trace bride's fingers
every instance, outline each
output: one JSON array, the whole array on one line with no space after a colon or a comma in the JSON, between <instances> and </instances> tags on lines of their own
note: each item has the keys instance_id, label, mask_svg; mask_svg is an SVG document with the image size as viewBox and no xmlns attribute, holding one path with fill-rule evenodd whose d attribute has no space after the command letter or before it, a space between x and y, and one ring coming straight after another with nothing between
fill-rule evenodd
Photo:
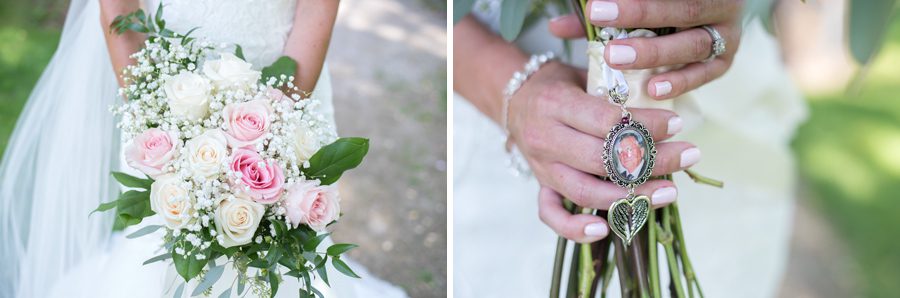
<instances>
[{"instance_id":1,"label":"bride's fingers","mask_svg":"<svg viewBox=\"0 0 900 298\"><path fill-rule=\"evenodd\" d=\"M548 166L549 174L553 176L549 180L550 186L579 206L596 209L607 210L614 201L627 196L627 190L608 181L603 180L560 163L555 163ZM655 207L670 203L676 199L677 191L672 181L664 180L650 180L640 186L636 189L636 194L647 195Z\"/></svg>"},{"instance_id":2,"label":"bride's fingers","mask_svg":"<svg viewBox=\"0 0 900 298\"><path fill-rule=\"evenodd\" d=\"M604 238L608 235L609 231L605 220L597 216L585 214L571 214L563 207L562 200L559 194L549 188L542 187L538 195L539 207L539 218L549 227L560 236L581 243L587 243L596 241Z\"/></svg>"},{"instance_id":3,"label":"bride's fingers","mask_svg":"<svg viewBox=\"0 0 900 298\"><path fill-rule=\"evenodd\" d=\"M622 120L620 108L608 102L605 97L579 96L573 98L556 111L554 117L561 122L581 132L601 138L605 138L610 129ZM683 124L681 118L671 111L659 109L635 109L629 109L635 121L642 123L650 132L654 140L660 141L667 139L681 131Z\"/></svg>"},{"instance_id":4,"label":"bride's fingers","mask_svg":"<svg viewBox=\"0 0 900 298\"><path fill-rule=\"evenodd\" d=\"M656 99L666 99L673 98L699 87L723 75L727 70L731 63L724 58L720 57L709 61L693 63L688 65L683 68L659 74L653 77L648 81L647 90L649 95Z\"/></svg>"},{"instance_id":5,"label":"bride's fingers","mask_svg":"<svg viewBox=\"0 0 900 298\"><path fill-rule=\"evenodd\" d=\"M692 27L707 24L713 24L728 20L741 13L742 1L704 0L691 0L669 1L658 0L636 1L614 0L594 0L589 3L585 12L595 26L606 27L631 28Z\"/></svg>"},{"instance_id":6,"label":"bride's fingers","mask_svg":"<svg viewBox=\"0 0 900 298\"><path fill-rule=\"evenodd\" d=\"M550 135L551 139L547 144L552 144L553 148L545 148L544 156L561 162L579 171L600 176L608 176L602 159L604 140L596 137L585 134L567 127L559 127L551 131ZM700 161L700 151L694 145L686 142L665 142L656 144L657 153L656 160L652 175L656 176L673 173L691 166Z\"/></svg>"},{"instance_id":7,"label":"bride's fingers","mask_svg":"<svg viewBox=\"0 0 900 298\"><path fill-rule=\"evenodd\" d=\"M697 27L668 35L649 38L635 38L619 39L610 41L604 54L604 58L611 67L618 69L642 69L685 64L702 61L711 56L713 39L705 29ZM722 24L713 26L720 33L726 44L726 53L734 52L738 37L740 33L733 30L731 25Z\"/></svg>"},{"instance_id":8,"label":"bride's fingers","mask_svg":"<svg viewBox=\"0 0 900 298\"><path fill-rule=\"evenodd\" d=\"M665 142L656 144L657 154L654 167L651 176L657 176L669 174L691 167L700 161L701 157L701 151L692 144L685 142Z\"/></svg>"},{"instance_id":9,"label":"bride's fingers","mask_svg":"<svg viewBox=\"0 0 900 298\"><path fill-rule=\"evenodd\" d=\"M565 39L584 38L585 36L584 26L581 21L580 17L573 13L553 18L555 19L550 20L548 24L549 30L554 36Z\"/></svg>"}]
</instances>

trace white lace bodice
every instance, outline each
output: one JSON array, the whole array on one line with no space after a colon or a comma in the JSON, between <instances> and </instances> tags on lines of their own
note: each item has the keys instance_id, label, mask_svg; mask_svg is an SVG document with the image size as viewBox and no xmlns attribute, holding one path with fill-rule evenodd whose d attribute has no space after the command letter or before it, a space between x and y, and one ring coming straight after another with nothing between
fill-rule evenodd
<instances>
[{"instance_id":1,"label":"white lace bodice","mask_svg":"<svg viewBox=\"0 0 900 298\"><path fill-rule=\"evenodd\" d=\"M192 35L205 37L215 42L241 45L246 59L257 67L263 67L269 65L281 56L287 37L291 30L296 4L295 0L147 0L147 8L155 13L160 1L164 4L163 15L166 21L166 27L176 32L185 33L195 27L199 27Z\"/></svg>"}]
</instances>

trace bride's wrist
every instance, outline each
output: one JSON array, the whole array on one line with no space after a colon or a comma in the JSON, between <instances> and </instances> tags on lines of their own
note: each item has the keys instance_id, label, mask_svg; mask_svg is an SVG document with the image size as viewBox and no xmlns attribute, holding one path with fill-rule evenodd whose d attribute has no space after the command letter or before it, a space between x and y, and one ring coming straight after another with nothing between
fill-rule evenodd
<instances>
[{"instance_id":1,"label":"bride's wrist","mask_svg":"<svg viewBox=\"0 0 900 298\"><path fill-rule=\"evenodd\" d=\"M514 73L509 80L504 89L503 94L500 118L499 122L508 139L510 134L509 125L509 107L514 95L518 92L527 81L530 78L547 63L555 59L555 53L549 51L544 53L532 55L528 61L524 65L522 69Z\"/></svg>"}]
</instances>

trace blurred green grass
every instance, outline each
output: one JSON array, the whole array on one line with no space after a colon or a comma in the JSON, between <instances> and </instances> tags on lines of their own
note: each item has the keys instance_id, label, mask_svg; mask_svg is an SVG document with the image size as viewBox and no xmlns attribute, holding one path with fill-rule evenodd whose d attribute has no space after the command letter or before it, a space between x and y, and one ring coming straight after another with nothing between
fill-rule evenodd
<instances>
[{"instance_id":1,"label":"blurred green grass","mask_svg":"<svg viewBox=\"0 0 900 298\"><path fill-rule=\"evenodd\" d=\"M859 85L847 93L810 98L811 117L799 130L792 144L805 185L812 196L811 200L847 244L853 259L859 266L859 276L851 277L859 285L860 297L896 297L900 291L900 202L900 19L895 18L890 27L886 43Z\"/></svg>"}]
</instances>

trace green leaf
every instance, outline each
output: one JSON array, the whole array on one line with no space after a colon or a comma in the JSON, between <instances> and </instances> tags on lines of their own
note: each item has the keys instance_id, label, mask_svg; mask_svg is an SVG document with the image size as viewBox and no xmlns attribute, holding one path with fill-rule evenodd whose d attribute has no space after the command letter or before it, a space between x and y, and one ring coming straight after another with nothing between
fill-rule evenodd
<instances>
[{"instance_id":1,"label":"green leaf","mask_svg":"<svg viewBox=\"0 0 900 298\"><path fill-rule=\"evenodd\" d=\"M303 248L307 251L315 251L318 246L329 234L330 233L326 233L318 235L315 237L307 240L307 241L303 243Z\"/></svg>"},{"instance_id":2,"label":"green leaf","mask_svg":"<svg viewBox=\"0 0 900 298\"><path fill-rule=\"evenodd\" d=\"M136 177L120 172L112 172L112 176L121 184L126 187L142 189L149 190L154 180L149 178L140 178Z\"/></svg>"},{"instance_id":3,"label":"green leaf","mask_svg":"<svg viewBox=\"0 0 900 298\"><path fill-rule=\"evenodd\" d=\"M144 218L156 214L150 209L149 192L147 191L141 191L131 190L120 195L116 205L117 209L117 216L125 222L126 227L140 222Z\"/></svg>"},{"instance_id":4,"label":"green leaf","mask_svg":"<svg viewBox=\"0 0 900 298\"><path fill-rule=\"evenodd\" d=\"M201 294L205 291L210 288L218 281L222 274L224 270L224 265L217 266L213 266L209 269L204 277L203 281L199 283L190 296L196 296ZM210 264L214 264L214 262L210 262Z\"/></svg>"},{"instance_id":5,"label":"green leaf","mask_svg":"<svg viewBox=\"0 0 900 298\"><path fill-rule=\"evenodd\" d=\"M141 33L148 33L149 31L149 29L143 25L142 24L134 23L130 23L132 24L128 24L127 28L130 30Z\"/></svg>"},{"instance_id":6,"label":"green leaf","mask_svg":"<svg viewBox=\"0 0 900 298\"><path fill-rule=\"evenodd\" d=\"M181 298L184 289L185 283L181 283L175 292L173 296L173 298Z\"/></svg>"},{"instance_id":7,"label":"green leaf","mask_svg":"<svg viewBox=\"0 0 900 298\"><path fill-rule=\"evenodd\" d=\"M332 261L332 265L340 272L347 276L351 277L360 278L347 264L338 258L333 258Z\"/></svg>"},{"instance_id":8,"label":"green leaf","mask_svg":"<svg viewBox=\"0 0 900 298\"><path fill-rule=\"evenodd\" d=\"M100 211L100 212L109 210L114 208L117 204L117 200L114 200L109 202L100 204L95 210L91 212L89 216L96 212Z\"/></svg>"},{"instance_id":9,"label":"green leaf","mask_svg":"<svg viewBox=\"0 0 900 298\"><path fill-rule=\"evenodd\" d=\"M261 79L264 80L270 77L279 77L280 75L291 76L295 75L297 67L297 64L295 60L287 56L281 56L272 64L262 69L262 74Z\"/></svg>"},{"instance_id":10,"label":"green leaf","mask_svg":"<svg viewBox=\"0 0 900 298\"><path fill-rule=\"evenodd\" d=\"M354 248L358 247L358 245L345 243L341 243L339 244L334 244L330 246L327 250L327 255L334 256L338 256Z\"/></svg>"},{"instance_id":11,"label":"green leaf","mask_svg":"<svg viewBox=\"0 0 900 298\"><path fill-rule=\"evenodd\" d=\"M501 5L500 20L500 30L502 37L508 41L512 41L516 39L520 33L524 24L528 9L531 5L531 1L526 0L524 1L503 1Z\"/></svg>"},{"instance_id":12,"label":"green leaf","mask_svg":"<svg viewBox=\"0 0 900 298\"><path fill-rule=\"evenodd\" d=\"M269 274L269 281L271 288L271 293L270 297L274 298L278 290L279 284L279 278L278 273L274 270L270 270L268 276Z\"/></svg>"},{"instance_id":13,"label":"green leaf","mask_svg":"<svg viewBox=\"0 0 900 298\"><path fill-rule=\"evenodd\" d=\"M850 49L853 56L860 64L864 65L868 63L881 47L893 14L896 0L858 0L849 2L850 8L849 16L850 20L849 33Z\"/></svg>"},{"instance_id":14,"label":"green leaf","mask_svg":"<svg viewBox=\"0 0 900 298\"><path fill-rule=\"evenodd\" d=\"M238 279L237 294L240 295L244 292L245 283L245 279L239 277Z\"/></svg>"},{"instance_id":15,"label":"green leaf","mask_svg":"<svg viewBox=\"0 0 900 298\"><path fill-rule=\"evenodd\" d=\"M170 253L165 253L160 255L159 255L149 259L143 262L143 265L145 265L164 260L168 259L172 257L172 254Z\"/></svg>"},{"instance_id":16,"label":"green leaf","mask_svg":"<svg viewBox=\"0 0 900 298\"><path fill-rule=\"evenodd\" d=\"M319 266L317 265L316 271L317 271L319 275L326 284L330 287L330 285L327 274L327 268L324 266ZM324 258L322 263L323 265L327 261L327 257L325 258Z\"/></svg>"},{"instance_id":17,"label":"green leaf","mask_svg":"<svg viewBox=\"0 0 900 298\"><path fill-rule=\"evenodd\" d=\"M476 0L453 0L453 8L454 12L453 19L454 24L458 23L462 18L469 14L473 7Z\"/></svg>"},{"instance_id":18,"label":"green leaf","mask_svg":"<svg viewBox=\"0 0 900 298\"><path fill-rule=\"evenodd\" d=\"M156 23L160 30L164 29L164 22L162 18L163 12L163 4L161 0L156 11L155 20Z\"/></svg>"},{"instance_id":19,"label":"green leaf","mask_svg":"<svg viewBox=\"0 0 900 298\"><path fill-rule=\"evenodd\" d=\"M243 60L246 60L244 56L242 47L240 45L236 45L235 51L234 54L237 57Z\"/></svg>"},{"instance_id":20,"label":"green leaf","mask_svg":"<svg viewBox=\"0 0 900 298\"><path fill-rule=\"evenodd\" d=\"M324 146L309 159L310 166L302 170L305 176L311 179L319 179L323 185L328 185L336 182L345 171L355 168L361 163L368 151L369 145L368 139L362 138L340 138L331 144Z\"/></svg>"},{"instance_id":21,"label":"green leaf","mask_svg":"<svg viewBox=\"0 0 900 298\"><path fill-rule=\"evenodd\" d=\"M281 257L282 253L278 246L272 246L269 250L266 255L266 262L272 267L276 266L278 261Z\"/></svg>"},{"instance_id":22,"label":"green leaf","mask_svg":"<svg viewBox=\"0 0 900 298\"><path fill-rule=\"evenodd\" d=\"M151 233L156 231L157 230L163 226L161 225L150 225L144 227L133 233L126 236L126 238L131 239L140 237Z\"/></svg>"},{"instance_id":23,"label":"green leaf","mask_svg":"<svg viewBox=\"0 0 900 298\"><path fill-rule=\"evenodd\" d=\"M177 253L172 255L173 259L176 269L180 276L184 278L185 282L189 281L200 274L206 262L202 260L197 260L195 256L186 257L183 255Z\"/></svg>"}]
</instances>

